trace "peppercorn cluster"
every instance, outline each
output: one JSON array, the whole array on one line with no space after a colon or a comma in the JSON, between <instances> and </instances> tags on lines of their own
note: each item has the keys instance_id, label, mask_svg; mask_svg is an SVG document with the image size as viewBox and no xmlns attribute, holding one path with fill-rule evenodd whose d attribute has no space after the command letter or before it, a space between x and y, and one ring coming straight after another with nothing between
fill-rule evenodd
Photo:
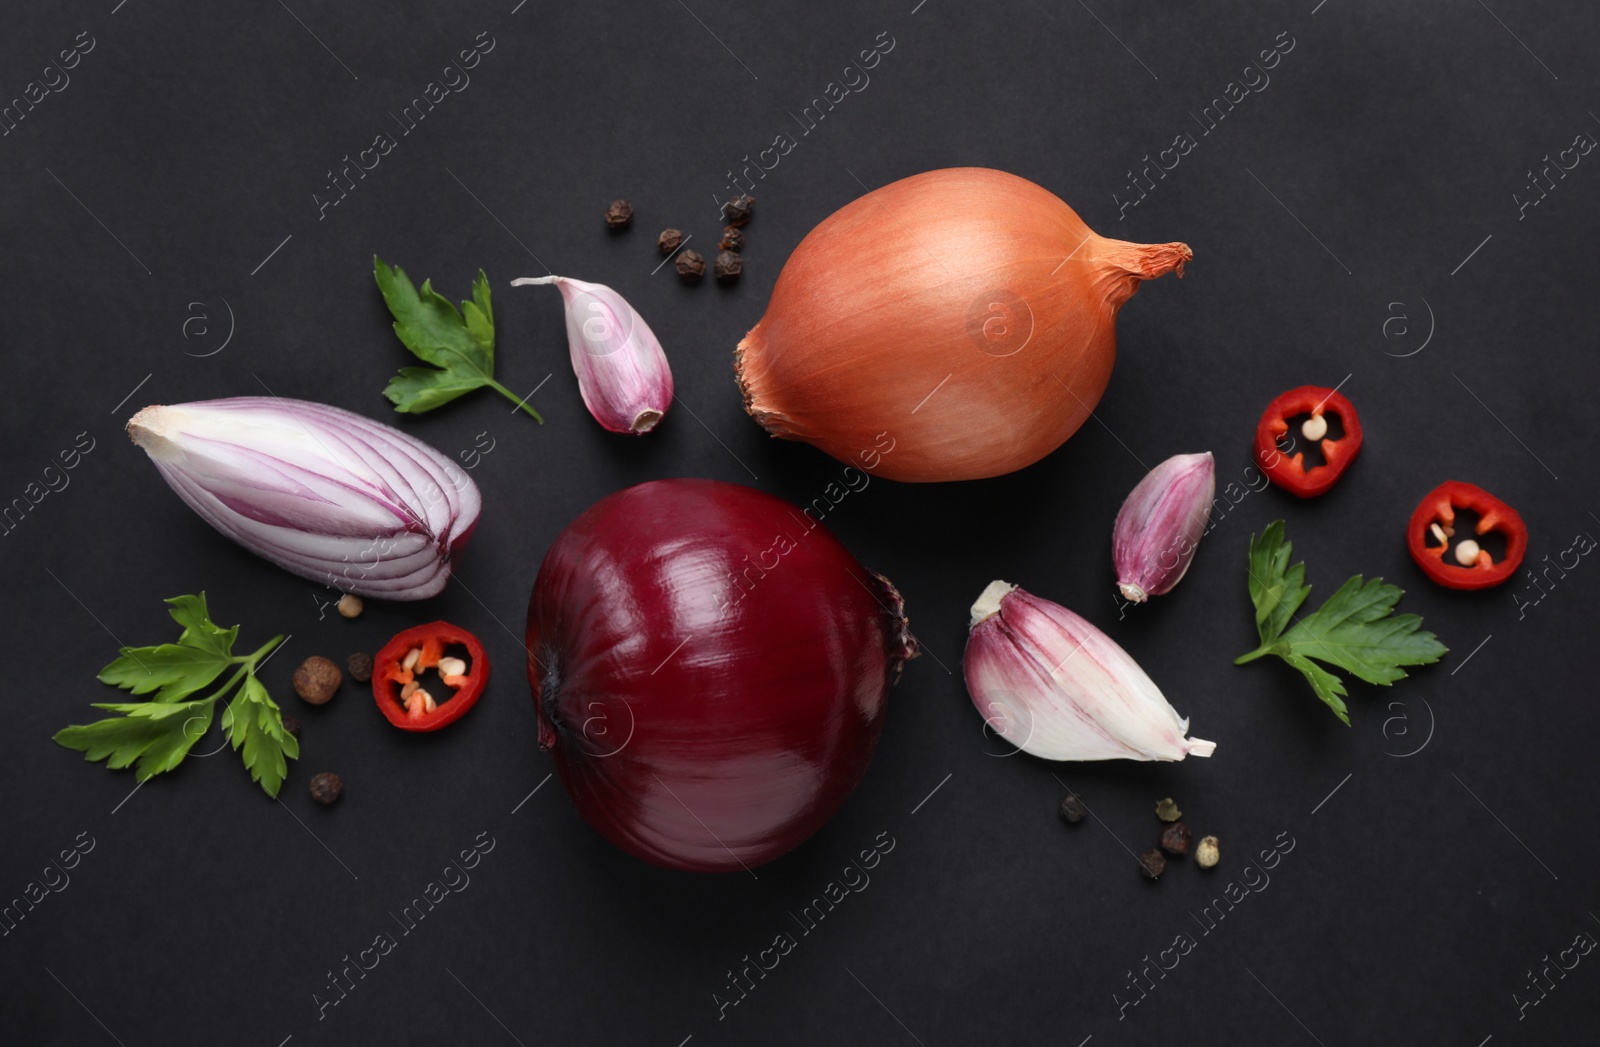
<instances>
[{"instance_id":1,"label":"peppercorn cluster","mask_svg":"<svg viewBox=\"0 0 1600 1047\"><path fill-rule=\"evenodd\" d=\"M751 220L756 198L746 193L727 201L722 210L727 224L722 232L712 267L716 280L725 285L736 283L742 274L745 239L742 229ZM686 246L692 234L686 236L682 230L668 227L657 238L657 249L664 258L673 259L674 267L683 283L696 284L704 277L707 261L701 253ZM629 201L619 198L611 202L604 214L605 224L613 233L630 227L635 211Z\"/></svg>"},{"instance_id":2,"label":"peppercorn cluster","mask_svg":"<svg viewBox=\"0 0 1600 1047\"><path fill-rule=\"evenodd\" d=\"M1166 872L1168 856L1182 857L1190 854L1192 849L1197 864L1203 869L1213 868L1218 862L1220 855L1218 838L1210 835L1203 837L1196 847L1192 830L1181 819L1183 815L1172 798L1166 797L1157 803L1155 813L1164 826L1159 838L1159 846L1148 848L1136 857L1141 873L1150 880L1157 880ZM1076 825L1092 812L1077 794L1069 792L1059 803L1058 812L1063 822Z\"/></svg>"}]
</instances>

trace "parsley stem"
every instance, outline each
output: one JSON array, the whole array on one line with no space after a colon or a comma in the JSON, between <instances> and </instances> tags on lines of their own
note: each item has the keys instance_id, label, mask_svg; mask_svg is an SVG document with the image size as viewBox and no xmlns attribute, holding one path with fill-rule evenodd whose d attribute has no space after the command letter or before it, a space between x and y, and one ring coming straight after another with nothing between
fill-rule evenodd
<instances>
[{"instance_id":1,"label":"parsley stem","mask_svg":"<svg viewBox=\"0 0 1600 1047\"><path fill-rule=\"evenodd\" d=\"M508 388L492 378L487 378L488 384L495 389L541 424L543 423L543 418L537 411L527 404L526 397L519 397Z\"/></svg>"},{"instance_id":2,"label":"parsley stem","mask_svg":"<svg viewBox=\"0 0 1600 1047\"><path fill-rule=\"evenodd\" d=\"M248 655L235 657L230 660L234 663L247 666L248 670L253 672L257 665L279 645L285 638L283 634L279 634L254 652Z\"/></svg>"},{"instance_id":3,"label":"parsley stem","mask_svg":"<svg viewBox=\"0 0 1600 1047\"><path fill-rule=\"evenodd\" d=\"M1271 645L1263 646L1254 651L1238 657L1234 660L1234 665L1242 665L1272 653Z\"/></svg>"}]
</instances>

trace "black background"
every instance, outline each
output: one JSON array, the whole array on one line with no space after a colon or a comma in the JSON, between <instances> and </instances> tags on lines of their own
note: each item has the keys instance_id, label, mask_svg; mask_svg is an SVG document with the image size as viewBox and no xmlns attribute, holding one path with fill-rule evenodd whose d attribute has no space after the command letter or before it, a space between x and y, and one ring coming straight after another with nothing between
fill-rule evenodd
<instances>
[{"instance_id":1,"label":"black background","mask_svg":"<svg viewBox=\"0 0 1600 1047\"><path fill-rule=\"evenodd\" d=\"M1600 127L1593 62L1600 20L1593 4L1044 2L594 3L169 3L9 5L0 46L0 96L11 99L83 30L95 41L67 84L0 140L6 502L85 431L95 450L1 542L9 660L0 897L16 897L81 832L95 848L0 944L5 1039L31 1043L798 1043L996 1042L1555 1043L1588 1026L1600 955L1585 959L1518 1020L1529 970L1600 927L1593 890L1594 563L1476 595L1437 589L1408 560L1401 529L1420 496L1446 477L1475 481L1523 510L1533 566L1600 528L1592 448L1597 157L1587 157L1519 220L1529 169ZM1121 359L1094 421L1040 465L994 481L927 487L875 481L826 521L860 559L898 582L929 655L908 667L867 780L822 833L753 877L668 873L615 852L571 811L538 751L518 639L535 568L555 533L601 495L651 477L708 475L807 501L840 469L812 448L770 440L741 412L729 357L803 233L868 186L955 164L1001 167L1050 187L1104 235L1193 245L1189 275L1146 285L1119 319ZM266 391L361 410L456 454L487 432L495 447L474 469L486 510L456 583L426 606L374 605L354 623L321 614L325 592L237 549L191 514L119 430L137 407ZM1046 765L987 737L959 678L968 603L996 576L1080 610L1130 650L1218 754L1180 764ZM293 634L265 681L306 733L280 805L266 800L227 749L141 787L52 744L50 734L116 696L92 678L118 646L170 640L162 598L203 589L249 650L277 631ZM1367 427L1364 455L1331 494L1312 502L1252 492L1220 518L1179 590L1119 619L1109 564L1111 519L1147 466L1179 451L1214 450L1220 489L1245 482L1256 416L1285 387L1342 382ZM1394 579L1452 653L1388 691L1352 683L1352 729L1341 726L1287 665L1229 663L1255 645L1243 567L1249 534L1283 516L1319 600L1356 571ZM422 418L396 418L379 392L406 361L369 274L374 251L459 299L480 265L494 282L501 377L545 413L542 428L487 391ZM481 707L442 736L413 738L387 728L357 686L313 710L289 691L290 670L305 656L374 648L400 627L438 616L482 635L499 669ZM547 269L616 286L647 317L667 348L682 399L658 432L636 441L603 433L578 401L556 294L506 284ZM743 282L686 288L655 266L654 233L670 224L711 241L730 165L764 147L882 31L895 43L878 68L759 184ZM721 1019L712 994L882 831L897 841L870 879ZM321 219L313 193L482 31L495 43L470 79ZM481 831L497 842L470 879L319 1021L327 970L366 946ZM1142 882L1131 854L1155 843L1154 801L1170 793L1196 829L1222 837L1222 866ZM1295 42L1264 87L1203 138L1192 117L1283 32ZM1266 885L1205 936L1193 915L1282 833L1296 842ZM1119 221L1129 169L1188 130L1200 144ZM1126 975L1187 931L1199 944L1134 1007ZM1062 780L1085 796L1098 818L1072 829L1055 820ZM326 768L348 783L337 807L313 805L304 782ZM600 211L619 194L638 208L631 232L608 237Z\"/></svg>"}]
</instances>

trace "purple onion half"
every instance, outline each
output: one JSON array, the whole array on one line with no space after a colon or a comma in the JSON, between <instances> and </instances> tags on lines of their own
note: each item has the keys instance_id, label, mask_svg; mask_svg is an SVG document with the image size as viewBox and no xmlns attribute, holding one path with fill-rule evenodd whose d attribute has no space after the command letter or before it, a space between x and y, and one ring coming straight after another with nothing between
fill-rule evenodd
<instances>
[{"instance_id":1,"label":"purple onion half","mask_svg":"<svg viewBox=\"0 0 1600 1047\"><path fill-rule=\"evenodd\" d=\"M416 600L436 595L446 586L455 560L474 529L482 505L478 488L462 469L432 447L391 427L329 405L274 397L243 397L144 408L127 423L132 442L144 449L173 490L208 523L249 550L295 574L360 596L396 600Z\"/></svg>"}]
</instances>

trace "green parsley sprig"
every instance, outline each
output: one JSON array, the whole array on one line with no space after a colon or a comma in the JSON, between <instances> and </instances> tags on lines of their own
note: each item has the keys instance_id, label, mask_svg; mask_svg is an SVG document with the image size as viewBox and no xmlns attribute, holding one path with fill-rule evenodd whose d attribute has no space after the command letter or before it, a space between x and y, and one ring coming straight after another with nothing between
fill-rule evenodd
<instances>
[{"instance_id":1,"label":"green parsley sprig","mask_svg":"<svg viewBox=\"0 0 1600 1047\"><path fill-rule=\"evenodd\" d=\"M251 774L269 796L276 797L287 774L286 760L299 758L298 740L285 729L281 712L254 673L284 639L280 634L249 655L232 654L239 626L223 629L211 622L203 593L169 598L171 617L184 629L177 642L148 647L128 647L97 676L100 681L149 698L144 702L93 703L93 707L122 714L85 725L69 726L53 736L57 744L84 753L89 761L105 760L113 770L134 765L139 783L179 765L212 724L216 703L238 687L222 713L221 726ZM230 667L233 675L208 696L196 699L189 697L208 687Z\"/></svg>"},{"instance_id":2,"label":"green parsley sprig","mask_svg":"<svg viewBox=\"0 0 1600 1047\"><path fill-rule=\"evenodd\" d=\"M391 267L374 255L375 279L394 321L393 328L405 347L430 366L403 367L383 391L399 413L425 413L483 386L494 388L542 424L542 417L520 397L494 379L494 325L490 291L486 275L480 270L473 284L473 299L462 303L460 310L431 288L431 280L425 280L419 292L401 268Z\"/></svg>"},{"instance_id":3,"label":"green parsley sprig","mask_svg":"<svg viewBox=\"0 0 1600 1047\"><path fill-rule=\"evenodd\" d=\"M1296 619L1296 613L1309 594L1303 562L1289 566L1293 546L1286 538L1282 519L1268 525L1259 538L1252 535L1249 554L1249 587L1262 646L1234 660L1241 665L1274 654L1305 674L1316 693L1348 727L1350 720L1342 697L1348 694L1341 678L1315 663L1320 661L1345 670L1368 683L1388 685L1408 675L1400 667L1436 663L1448 650L1432 632L1420 631L1421 616L1392 613L1404 591L1377 578L1366 580L1356 574L1312 614Z\"/></svg>"}]
</instances>

